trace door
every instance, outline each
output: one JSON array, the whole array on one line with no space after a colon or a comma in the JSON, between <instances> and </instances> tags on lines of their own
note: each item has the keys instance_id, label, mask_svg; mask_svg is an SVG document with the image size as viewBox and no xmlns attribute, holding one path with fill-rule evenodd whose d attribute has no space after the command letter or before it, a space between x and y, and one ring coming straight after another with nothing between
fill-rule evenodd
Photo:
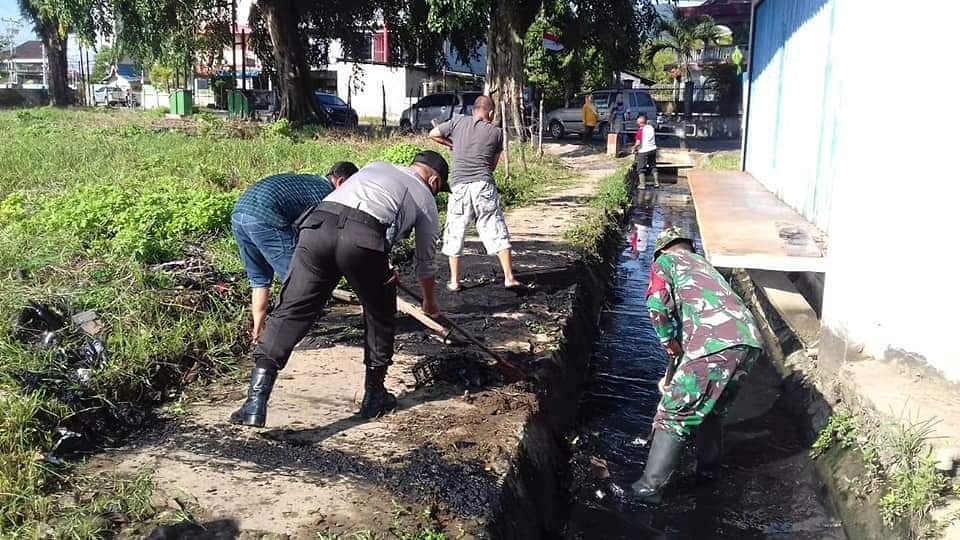
<instances>
[{"instance_id":1,"label":"door","mask_svg":"<svg viewBox=\"0 0 960 540\"><path fill-rule=\"evenodd\" d=\"M656 108L655 104L650 96L647 92L636 91L628 93L629 97L627 101L626 126L626 131L632 132L636 132L636 120L641 113L646 115L648 124L656 126Z\"/></svg>"},{"instance_id":2,"label":"door","mask_svg":"<svg viewBox=\"0 0 960 540\"><path fill-rule=\"evenodd\" d=\"M594 105L599 114L601 124L602 123L609 122L609 112L611 93L609 92L594 92L592 95Z\"/></svg>"},{"instance_id":3,"label":"door","mask_svg":"<svg viewBox=\"0 0 960 540\"><path fill-rule=\"evenodd\" d=\"M585 97L581 95L575 97L570 103L569 107L561 110L561 120L564 125L566 131L572 132L581 133L584 127L582 119L582 108L585 101Z\"/></svg>"},{"instance_id":4,"label":"door","mask_svg":"<svg viewBox=\"0 0 960 540\"><path fill-rule=\"evenodd\" d=\"M422 124L421 129L432 129L434 122L437 124L444 122L450 119L453 113L453 109L457 100L455 94L445 93L431 95L423 99L429 99L428 105L421 113L420 119Z\"/></svg>"}]
</instances>

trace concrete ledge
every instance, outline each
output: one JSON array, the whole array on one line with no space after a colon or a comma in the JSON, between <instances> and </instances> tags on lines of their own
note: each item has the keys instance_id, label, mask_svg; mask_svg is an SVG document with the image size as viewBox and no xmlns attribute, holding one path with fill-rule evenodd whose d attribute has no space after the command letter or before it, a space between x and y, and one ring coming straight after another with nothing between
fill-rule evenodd
<instances>
[{"instance_id":1,"label":"concrete ledge","mask_svg":"<svg viewBox=\"0 0 960 540\"><path fill-rule=\"evenodd\" d=\"M762 289L765 297L802 344L807 353L816 356L818 351L820 338L820 322L817 315L801 293L796 288L784 273L764 270L754 270L749 272L751 278L758 287Z\"/></svg>"}]
</instances>

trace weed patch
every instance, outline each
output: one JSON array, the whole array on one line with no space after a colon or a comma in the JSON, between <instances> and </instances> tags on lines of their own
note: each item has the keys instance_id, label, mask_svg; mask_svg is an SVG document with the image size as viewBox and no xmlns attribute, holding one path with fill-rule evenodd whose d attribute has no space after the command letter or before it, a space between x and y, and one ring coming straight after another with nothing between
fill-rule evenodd
<instances>
[{"instance_id":1,"label":"weed patch","mask_svg":"<svg viewBox=\"0 0 960 540\"><path fill-rule=\"evenodd\" d=\"M866 499L868 494L880 491L879 510L885 524L892 528L905 521L918 537L926 537L940 526L930 519L931 511L944 502L944 497L957 488L951 486L949 479L936 470L929 442L933 432L934 420L917 421L907 417L882 422L878 419L858 417L841 410L832 416L811 447L811 457L818 458L835 445L859 451L863 462L865 473L857 478L848 479L849 488L861 499Z\"/></svg>"},{"instance_id":2,"label":"weed patch","mask_svg":"<svg viewBox=\"0 0 960 540\"><path fill-rule=\"evenodd\" d=\"M207 112L188 120L169 120L156 113L39 109L0 112L0 268L0 497L0 537L98 538L111 535L120 520L138 521L151 514L142 504L150 483L149 476L104 480L95 491L115 497L92 495L84 490L94 480L75 476L64 444L97 431L119 437L144 418L144 410L171 402L167 414L186 414L178 397L180 389L233 371L247 357L247 290L236 246L227 229L233 205L241 190L262 177L285 171L324 174L335 161L348 160L361 165L378 158L402 163L427 144L426 139L367 138L341 133L329 138L322 129L277 122L265 127L248 122L226 122ZM498 171L496 178L506 206L522 204L561 180L566 175L556 161L531 162L526 173L518 166L509 180ZM49 343L23 341L14 322L30 302L62 307L64 328L50 333ZM96 336L107 352L96 367L77 369L70 351L92 339L69 318L82 312L94 312L103 328ZM440 539L428 527L409 538ZM401 245L398 262L410 256ZM110 422L124 420L119 429Z\"/></svg>"},{"instance_id":3,"label":"weed patch","mask_svg":"<svg viewBox=\"0 0 960 540\"><path fill-rule=\"evenodd\" d=\"M590 213L576 225L565 232L564 236L566 240L579 249L588 257L594 260L600 260L602 249L608 236L616 233L619 226L619 218L630 203L629 187L625 179L626 168L621 168L616 172L602 179L591 202L596 211Z\"/></svg>"}]
</instances>

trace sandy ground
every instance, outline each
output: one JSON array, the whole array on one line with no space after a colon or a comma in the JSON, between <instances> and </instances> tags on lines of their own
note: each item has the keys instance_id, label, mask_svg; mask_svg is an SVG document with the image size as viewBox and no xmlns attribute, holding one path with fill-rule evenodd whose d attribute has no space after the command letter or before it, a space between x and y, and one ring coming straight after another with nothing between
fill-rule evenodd
<instances>
[{"instance_id":1,"label":"sandy ground","mask_svg":"<svg viewBox=\"0 0 960 540\"><path fill-rule=\"evenodd\" d=\"M246 537L272 536L316 539L317 532L384 531L413 519L442 524L453 537L481 535L529 414L537 405L532 383L507 383L471 348L444 346L407 316L398 321L397 353L386 383L400 398L398 411L380 420L363 421L356 414L362 391L362 326L358 306L331 303L328 312L282 372L270 403L267 426L260 431L227 424L228 415L241 403L246 388L241 385L212 389L187 408L187 415L126 446L99 455L88 463L88 469L126 472L150 467L164 496L196 501L207 521L233 520ZM600 178L614 171L616 163L572 145L553 145L548 148L571 166L573 179L529 206L511 211L507 218L513 239L517 273L553 269L557 271L527 277L537 285L536 293L521 297L502 289L502 277L494 258L483 255L477 238L470 238L462 266L465 290L459 293L440 292L440 304L447 315L481 337L494 349L511 352L529 364L549 355L570 312L577 254L561 240L564 231L589 209L588 202Z\"/></svg>"}]
</instances>

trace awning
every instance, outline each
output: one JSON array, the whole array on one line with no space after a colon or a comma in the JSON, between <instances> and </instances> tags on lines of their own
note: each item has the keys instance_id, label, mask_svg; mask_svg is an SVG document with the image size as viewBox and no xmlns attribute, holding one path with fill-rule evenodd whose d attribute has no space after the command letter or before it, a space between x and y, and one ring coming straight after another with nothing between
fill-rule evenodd
<instances>
[{"instance_id":1,"label":"awning","mask_svg":"<svg viewBox=\"0 0 960 540\"><path fill-rule=\"evenodd\" d=\"M687 176L695 206L703 247L710 262L718 267L793 271L825 272L826 235L779 199L749 174L744 172L692 170Z\"/></svg>"}]
</instances>

